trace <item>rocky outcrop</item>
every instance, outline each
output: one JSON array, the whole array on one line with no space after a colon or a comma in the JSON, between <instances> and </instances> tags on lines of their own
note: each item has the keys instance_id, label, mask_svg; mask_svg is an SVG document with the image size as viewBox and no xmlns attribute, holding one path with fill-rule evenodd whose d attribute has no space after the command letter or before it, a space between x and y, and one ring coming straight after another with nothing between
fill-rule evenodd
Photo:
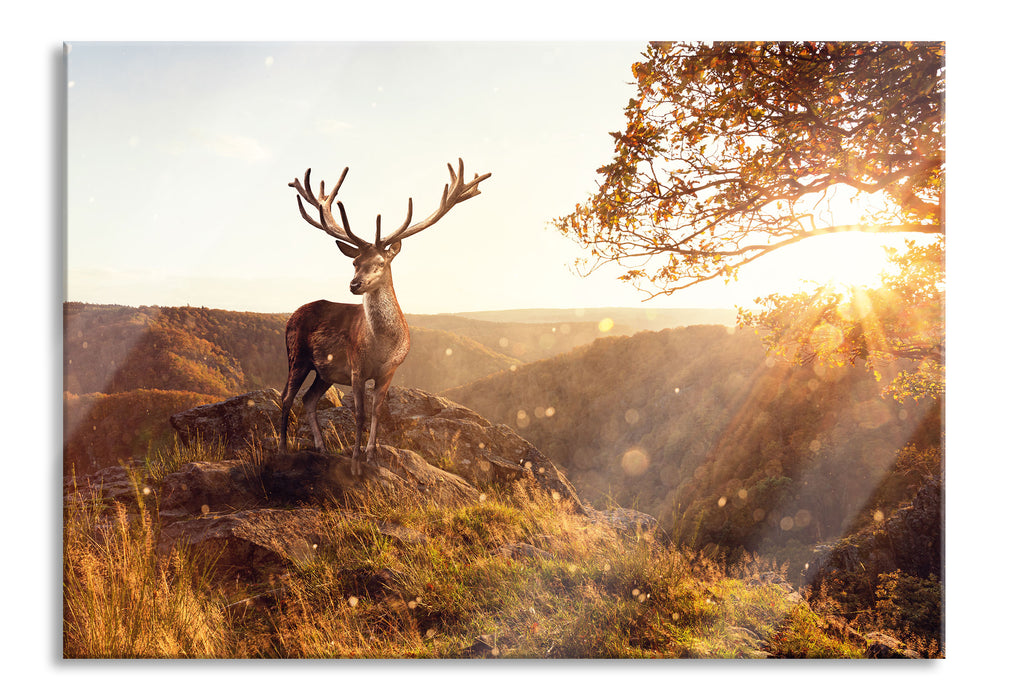
<instances>
[{"instance_id":1,"label":"rocky outcrop","mask_svg":"<svg viewBox=\"0 0 1009 700\"><path fill-rule=\"evenodd\" d=\"M287 563L308 564L314 559L318 546L325 541L327 526L322 511L316 508L258 508L232 512L210 513L170 523L161 527L157 547L160 554L167 555L176 547L184 546L209 561L214 561L218 571L226 577L255 575L263 579L265 573Z\"/></svg>"},{"instance_id":2,"label":"rocky outcrop","mask_svg":"<svg viewBox=\"0 0 1009 700\"><path fill-rule=\"evenodd\" d=\"M864 572L872 580L880 574L898 570L923 578L933 574L941 577L943 570L942 536L943 528L943 488L939 482L932 480L925 483L918 491L911 505L896 511L877 528L857 533L829 547L820 548L817 558L811 563L804 583L815 584L832 573L851 573Z\"/></svg>"},{"instance_id":3,"label":"rocky outcrop","mask_svg":"<svg viewBox=\"0 0 1009 700\"><path fill-rule=\"evenodd\" d=\"M182 546L217 563L215 569L228 577L271 577L288 564L310 564L327 542L338 520L361 520L381 535L407 543L425 539L425 535L410 528L367 517L358 510L339 507L348 499L361 498L378 491L395 498L428 500L441 505L478 502L481 489L521 478L552 498L569 502L575 512L633 538L656 531L655 518L626 508L600 512L581 503L572 485L545 455L505 425L495 425L463 406L424 391L392 387L381 416L380 445L360 477L351 476L349 456L315 451L308 426L293 421L292 450L281 454L277 449L280 395L274 390L257 391L174 414L169 421L184 443L198 439L223 445L225 460L186 463L157 482L148 478L143 464L113 466L67 484L66 493L98 500L122 502L133 511L142 506L159 520L157 549L163 556ZM353 444L353 398L332 390L320 404L319 417L324 431L338 444ZM550 557L547 552L526 542L512 542L497 548L495 555L513 558ZM363 571L361 591L392 590L389 577Z\"/></svg>"},{"instance_id":4,"label":"rocky outcrop","mask_svg":"<svg viewBox=\"0 0 1009 700\"><path fill-rule=\"evenodd\" d=\"M263 464L260 478L264 490L271 498L287 502L302 502L321 503L339 500L351 492L363 493L370 489L377 489L399 495L416 494L444 504L475 500L479 495L477 489L459 476L432 466L414 452L381 445L377 449L373 463L366 464L361 478L350 475L351 461L349 457L310 451L272 455Z\"/></svg>"},{"instance_id":5,"label":"rocky outcrop","mask_svg":"<svg viewBox=\"0 0 1009 700\"><path fill-rule=\"evenodd\" d=\"M266 389L237 396L222 402L199 406L170 416L170 423L186 445L197 438L211 443L221 442L229 459L237 457L258 441L267 449L275 450L277 445L276 428L279 424L280 393L273 389Z\"/></svg>"},{"instance_id":6,"label":"rocky outcrop","mask_svg":"<svg viewBox=\"0 0 1009 700\"><path fill-rule=\"evenodd\" d=\"M425 462L452 472L476 488L529 476L550 493L573 504L577 513L585 510L572 485L558 468L535 447L506 425L494 425L468 408L425 391L394 386L389 391L380 415L379 443L415 453ZM200 438L224 444L227 456L233 458L246 453L254 446L266 453L277 452L277 431L280 421L280 398L277 391L270 389L238 396L221 403L197 407L171 416L171 423L184 441ZM317 412L323 433L336 436L334 442L347 446L354 442L353 396L330 391L341 403L324 398L319 404ZM306 420L294 420L290 443L292 450L312 449L314 443ZM297 402L293 413L296 419L301 416L301 405ZM417 462L401 455L397 462L404 464ZM366 405L371 406L370 389L366 395Z\"/></svg>"}]
</instances>

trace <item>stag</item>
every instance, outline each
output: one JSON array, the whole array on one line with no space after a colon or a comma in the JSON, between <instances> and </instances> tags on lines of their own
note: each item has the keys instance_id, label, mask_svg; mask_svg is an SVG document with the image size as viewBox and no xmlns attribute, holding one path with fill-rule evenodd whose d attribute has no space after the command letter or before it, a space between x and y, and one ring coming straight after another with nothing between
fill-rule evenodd
<instances>
[{"instance_id":1,"label":"stag","mask_svg":"<svg viewBox=\"0 0 1009 700\"><path fill-rule=\"evenodd\" d=\"M324 448L316 411L318 401L333 384L350 386L354 397L356 434L350 472L355 476L362 474L361 449L365 420L365 384L369 379L374 382L370 432L364 455L366 463L372 461L376 447L379 413L396 370L406 357L410 347L409 329L394 290L390 263L400 251L403 240L433 225L457 204L480 194L477 186L491 174L477 175L469 182L464 181L463 161L459 159L457 175L449 163L450 183L445 185L439 206L429 217L411 226L414 206L410 197L405 222L384 240L381 234L381 216L377 217L374 244L352 233L343 202L337 201L341 224L333 216L332 205L349 169L345 168L332 191L327 194L324 181L320 182L318 195L313 194L310 182L311 169L306 170L303 185L296 179L288 185L296 190L299 212L308 223L332 236L343 254L353 259L354 275L350 283L350 292L363 296L363 304L348 304L319 300L300 307L290 317L286 329L289 375L282 397L280 447L286 453L289 416L296 396L309 373L315 370L315 379L304 396L304 408L317 450ZM306 209L302 199L318 211L318 219L313 218Z\"/></svg>"}]
</instances>

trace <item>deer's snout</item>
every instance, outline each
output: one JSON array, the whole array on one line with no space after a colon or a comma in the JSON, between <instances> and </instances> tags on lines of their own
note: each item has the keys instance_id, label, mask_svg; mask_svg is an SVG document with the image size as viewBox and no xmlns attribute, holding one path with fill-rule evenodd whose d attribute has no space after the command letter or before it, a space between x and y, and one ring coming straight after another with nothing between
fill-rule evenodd
<instances>
[{"instance_id":1,"label":"deer's snout","mask_svg":"<svg viewBox=\"0 0 1009 700\"><path fill-rule=\"evenodd\" d=\"M355 279L350 282L350 291L354 294L363 294L362 285L363 287L361 280Z\"/></svg>"}]
</instances>

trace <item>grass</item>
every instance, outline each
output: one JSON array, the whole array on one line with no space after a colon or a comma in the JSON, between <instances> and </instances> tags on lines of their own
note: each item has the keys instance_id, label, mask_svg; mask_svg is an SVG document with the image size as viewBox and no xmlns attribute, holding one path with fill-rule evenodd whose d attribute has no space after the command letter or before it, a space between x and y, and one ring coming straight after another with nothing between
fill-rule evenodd
<instances>
[{"instance_id":1,"label":"grass","mask_svg":"<svg viewBox=\"0 0 1009 700\"><path fill-rule=\"evenodd\" d=\"M218 439L212 440L204 439L199 435L187 442L181 441L177 434L173 434L171 443L166 447L154 450L145 457L144 465L148 478L154 482L160 482L169 474L179 470L185 464L191 462L211 462L220 461L225 458L226 450L222 440Z\"/></svg>"},{"instance_id":2,"label":"grass","mask_svg":"<svg viewBox=\"0 0 1009 700\"><path fill-rule=\"evenodd\" d=\"M729 576L717 562L658 543L646 535L632 539L591 522L532 486L520 481L512 487L486 492L477 502L451 507L375 492L325 512L329 535L310 560L289 566L266 581L236 582L217 579L212 561L203 561L184 549L162 556L156 548L159 524L138 497L136 507L88 501L83 491L67 500L64 535L64 655L70 657L453 658L471 656L511 658L636 658L663 657L746 658L767 656L858 656L864 651L825 636L809 609L789 599L789 591L775 585L756 584L746 569ZM185 447L148 460L161 473L187 457Z\"/></svg>"},{"instance_id":3,"label":"grass","mask_svg":"<svg viewBox=\"0 0 1009 700\"><path fill-rule=\"evenodd\" d=\"M223 609L217 604L209 577L213 562L200 561L184 550L177 550L167 557L159 557L155 550L155 528L139 497L140 513L131 513L121 504L109 505L87 499L82 492L73 492L65 508L64 537L64 655L68 658L159 658L218 657L227 653L226 642L218 632L228 624Z\"/></svg>"}]
</instances>

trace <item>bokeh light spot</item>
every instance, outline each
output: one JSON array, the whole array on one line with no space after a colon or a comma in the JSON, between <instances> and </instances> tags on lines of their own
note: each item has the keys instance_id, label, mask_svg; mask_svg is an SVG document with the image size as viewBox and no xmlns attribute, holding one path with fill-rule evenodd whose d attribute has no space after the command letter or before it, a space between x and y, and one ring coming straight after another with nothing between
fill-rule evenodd
<instances>
[{"instance_id":1,"label":"bokeh light spot","mask_svg":"<svg viewBox=\"0 0 1009 700\"><path fill-rule=\"evenodd\" d=\"M621 460L621 466L628 476L636 476L644 473L650 467L650 461L648 456L641 448L631 448L624 453Z\"/></svg>"}]
</instances>

